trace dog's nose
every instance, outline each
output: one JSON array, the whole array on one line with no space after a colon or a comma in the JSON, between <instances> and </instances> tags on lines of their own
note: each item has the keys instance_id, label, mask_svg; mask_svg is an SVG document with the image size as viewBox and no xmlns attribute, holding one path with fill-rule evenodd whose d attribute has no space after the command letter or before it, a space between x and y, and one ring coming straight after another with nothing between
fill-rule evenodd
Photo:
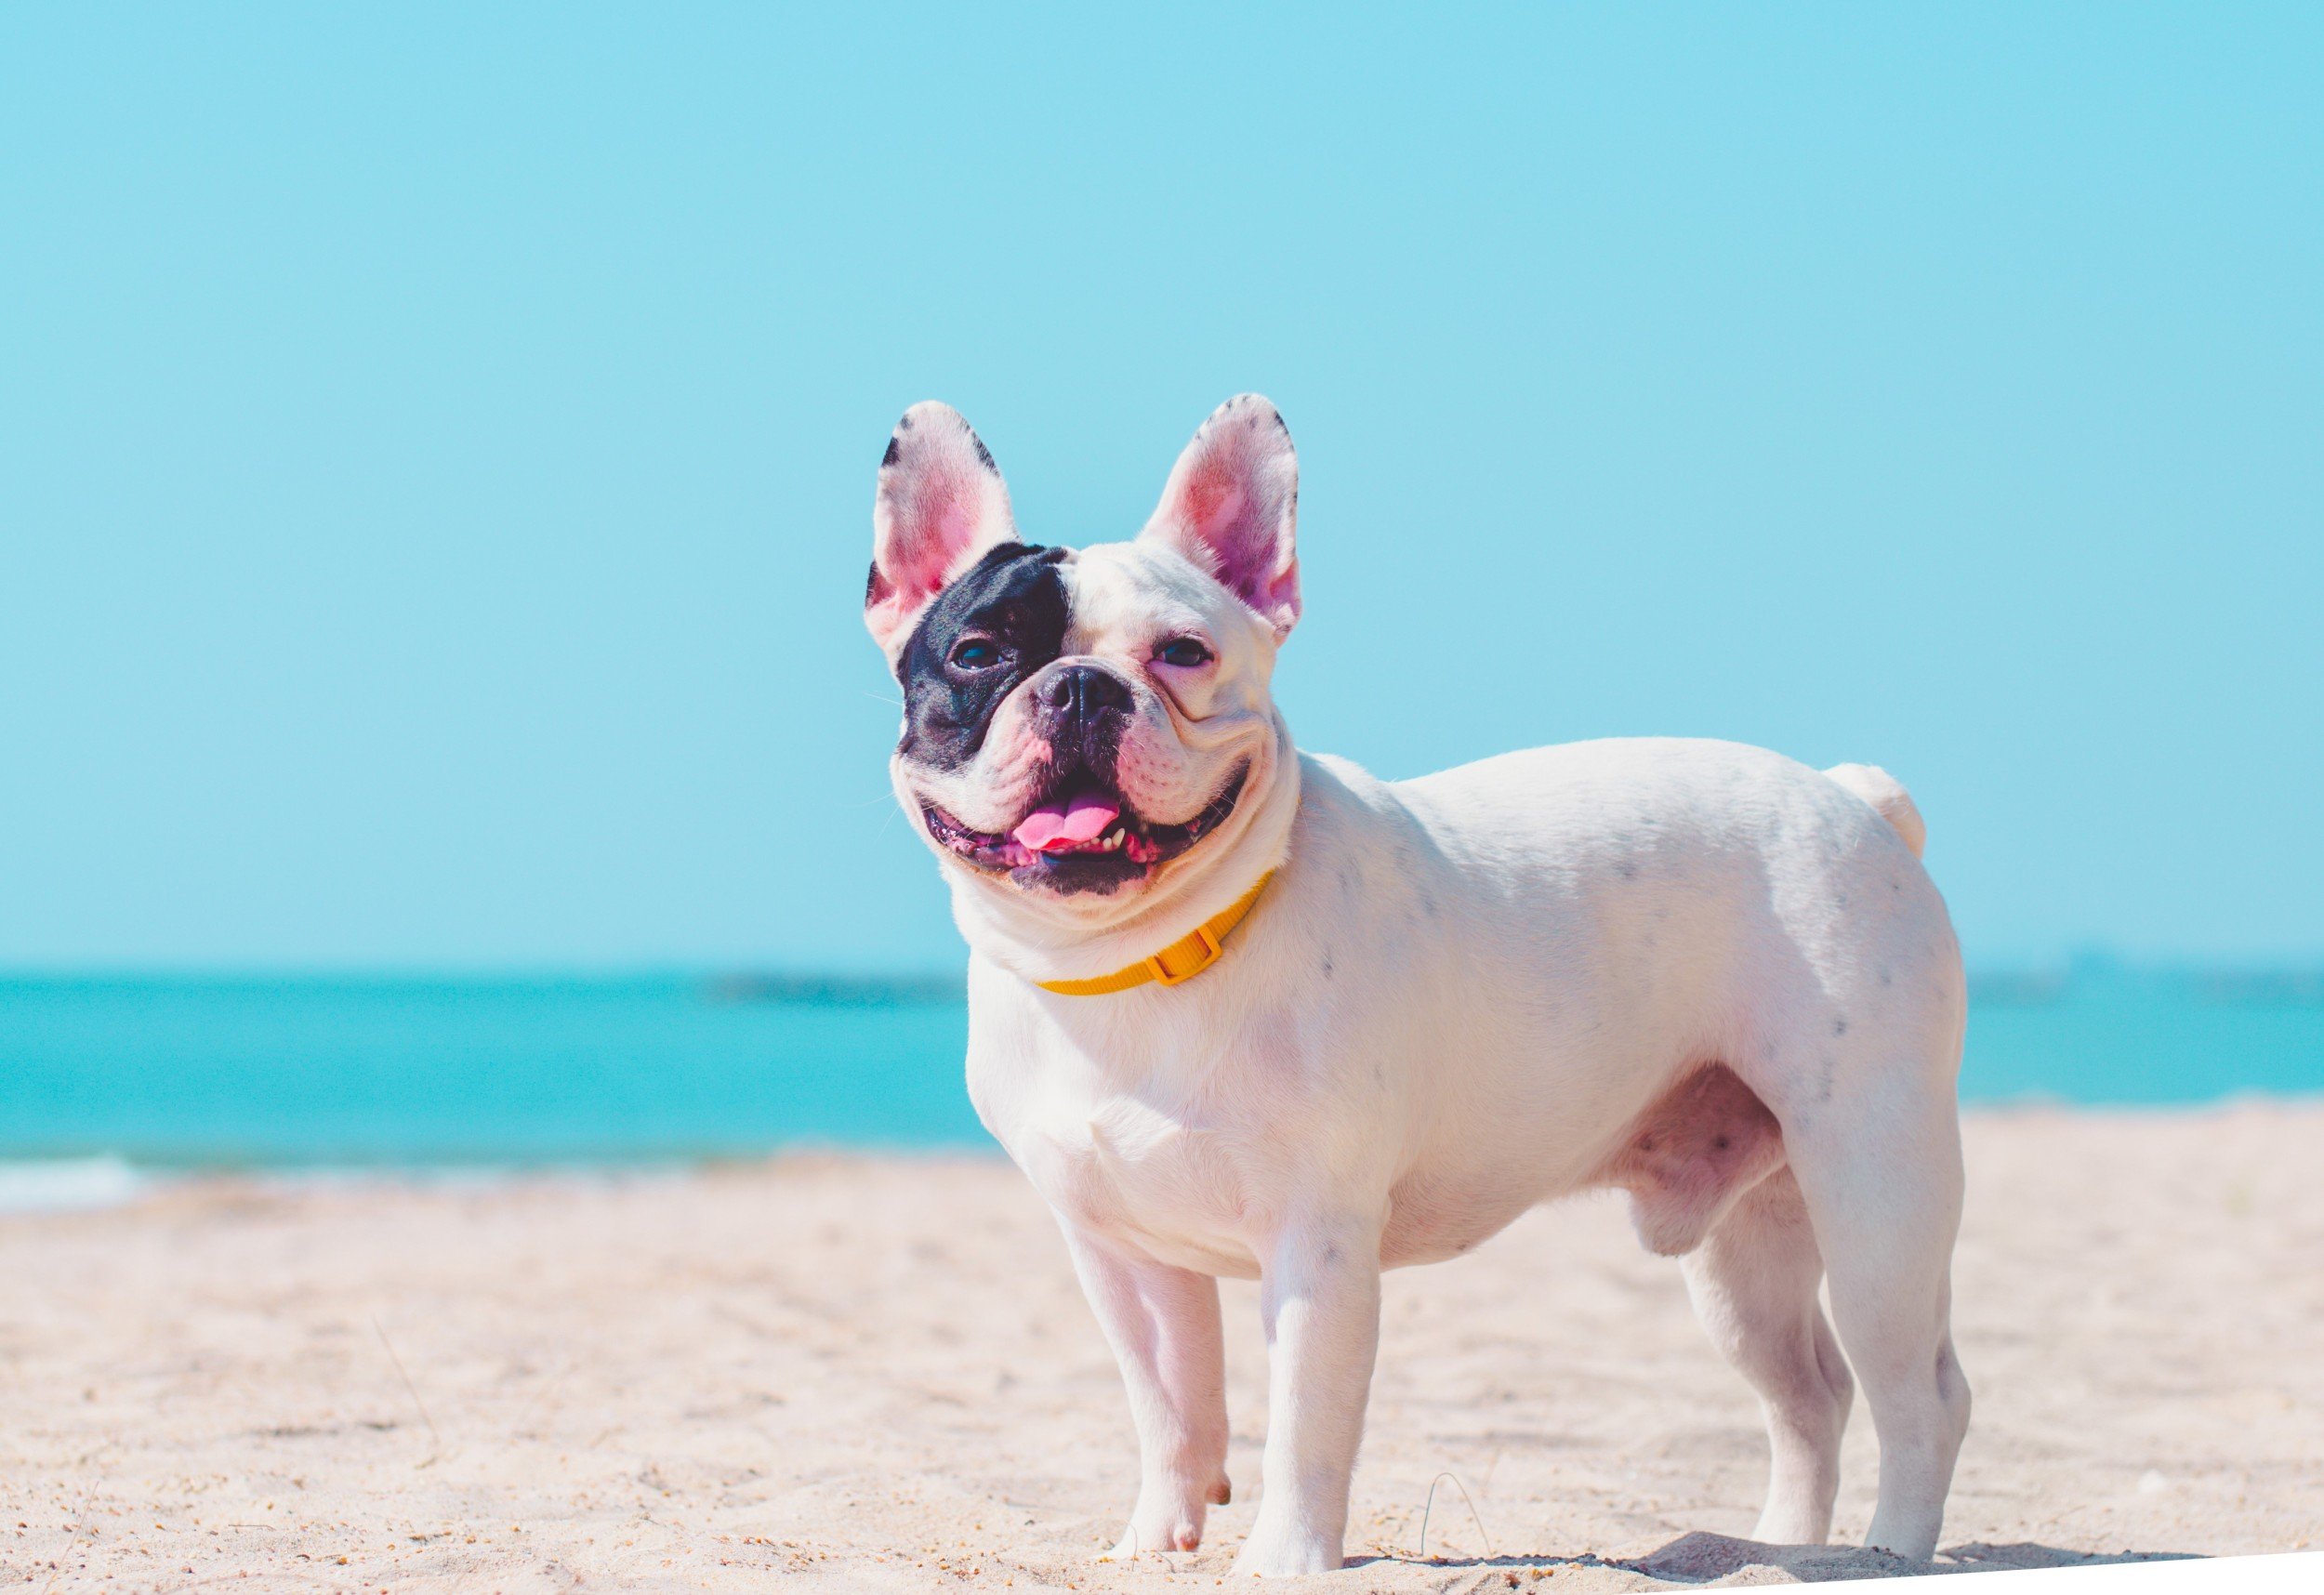
<instances>
[{"instance_id":1,"label":"dog's nose","mask_svg":"<svg viewBox=\"0 0 2324 1595\"><path fill-rule=\"evenodd\" d=\"M1129 686L1112 672L1094 666L1072 666L1057 672L1041 689L1040 696L1047 708L1061 717L1088 721L1105 709L1128 712L1132 704Z\"/></svg>"}]
</instances>

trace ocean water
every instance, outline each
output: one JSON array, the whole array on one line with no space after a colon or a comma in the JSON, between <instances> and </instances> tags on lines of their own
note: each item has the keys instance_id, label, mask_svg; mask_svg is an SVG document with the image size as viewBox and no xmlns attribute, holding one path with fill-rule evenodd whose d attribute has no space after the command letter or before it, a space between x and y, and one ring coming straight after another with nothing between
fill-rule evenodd
<instances>
[{"instance_id":1,"label":"ocean water","mask_svg":"<svg viewBox=\"0 0 2324 1595\"><path fill-rule=\"evenodd\" d=\"M902 1148L972 1144L984 1139L961 1084L966 1008L950 982L789 982L670 977L638 979L456 980L14 981L0 982L0 1158L112 1155L143 1166L659 1162L750 1154L798 1144Z\"/></svg>"},{"instance_id":2,"label":"ocean water","mask_svg":"<svg viewBox=\"0 0 2324 1595\"><path fill-rule=\"evenodd\" d=\"M953 982L839 982L672 976L648 979L479 980L0 980L0 1206L101 1204L152 1169L654 1164L757 1153L799 1146L898 1149L989 1146L967 1101L960 1074L967 1014ZM1977 980L1961 1087L1972 1103L2042 1099L2086 1104L2190 1104L2250 1093L2324 1093L2324 975L2233 975L2137 969L2090 959L2057 973Z\"/></svg>"}]
</instances>

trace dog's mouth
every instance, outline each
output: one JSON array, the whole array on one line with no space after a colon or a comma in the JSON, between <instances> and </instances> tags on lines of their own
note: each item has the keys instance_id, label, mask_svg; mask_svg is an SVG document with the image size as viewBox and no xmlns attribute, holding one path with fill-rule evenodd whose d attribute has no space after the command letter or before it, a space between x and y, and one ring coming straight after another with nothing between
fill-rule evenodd
<instances>
[{"instance_id":1,"label":"dog's mouth","mask_svg":"<svg viewBox=\"0 0 2324 1595\"><path fill-rule=\"evenodd\" d=\"M1018 884L1068 893L1085 891L1112 892L1188 851L1232 813L1248 773L1245 765L1198 814L1181 824L1163 824L1144 820L1106 783L1085 770L1063 779L1006 833L984 833L967 826L935 805L923 803L924 821L931 837L948 851L981 869L1010 875Z\"/></svg>"}]
</instances>

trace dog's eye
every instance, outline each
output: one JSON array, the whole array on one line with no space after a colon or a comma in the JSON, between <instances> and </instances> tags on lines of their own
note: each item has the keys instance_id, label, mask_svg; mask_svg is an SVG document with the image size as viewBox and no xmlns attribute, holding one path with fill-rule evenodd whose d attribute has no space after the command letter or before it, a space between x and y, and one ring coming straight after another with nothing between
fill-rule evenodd
<instances>
[{"instance_id":1,"label":"dog's eye","mask_svg":"<svg viewBox=\"0 0 2324 1595\"><path fill-rule=\"evenodd\" d=\"M1179 667L1194 667L1208 662L1213 657L1209 649L1198 639L1189 637L1181 637L1167 640L1157 648L1154 656L1157 662Z\"/></svg>"},{"instance_id":2,"label":"dog's eye","mask_svg":"<svg viewBox=\"0 0 2324 1595\"><path fill-rule=\"evenodd\" d=\"M1001 661L1001 649L997 643L988 638L973 637L962 640L955 646L950 656L950 663L957 667L968 670L980 670L992 667Z\"/></svg>"}]
</instances>

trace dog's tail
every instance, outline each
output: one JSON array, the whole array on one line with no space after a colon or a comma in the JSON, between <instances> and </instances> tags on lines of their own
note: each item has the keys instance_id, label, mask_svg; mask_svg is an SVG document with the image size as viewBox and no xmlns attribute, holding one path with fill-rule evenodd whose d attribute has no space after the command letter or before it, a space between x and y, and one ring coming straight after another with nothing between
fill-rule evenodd
<instances>
[{"instance_id":1,"label":"dog's tail","mask_svg":"<svg viewBox=\"0 0 2324 1595\"><path fill-rule=\"evenodd\" d=\"M1895 830L1918 858L1923 852L1926 832L1925 823L1906 787L1882 768L1864 764L1844 763L1824 771L1827 776L1874 809Z\"/></svg>"}]
</instances>

